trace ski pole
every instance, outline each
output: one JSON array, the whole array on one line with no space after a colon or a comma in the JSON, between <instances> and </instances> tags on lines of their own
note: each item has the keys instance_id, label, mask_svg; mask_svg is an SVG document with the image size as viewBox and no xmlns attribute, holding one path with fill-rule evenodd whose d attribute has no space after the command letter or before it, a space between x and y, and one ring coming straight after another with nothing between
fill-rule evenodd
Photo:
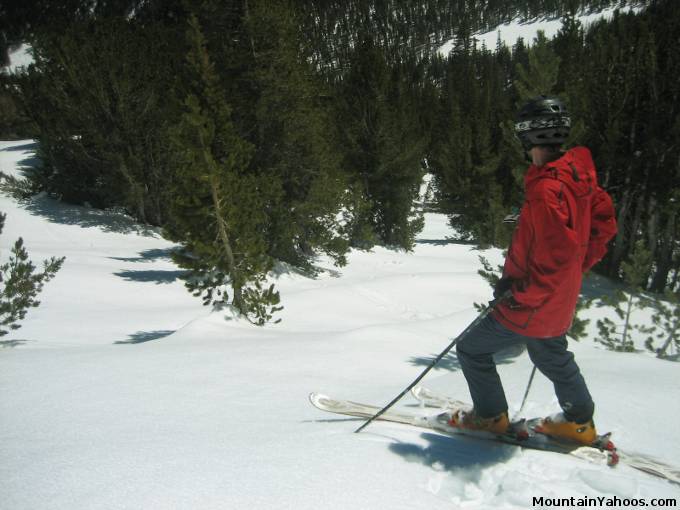
<instances>
[{"instance_id":1,"label":"ski pole","mask_svg":"<svg viewBox=\"0 0 680 510\"><path fill-rule=\"evenodd\" d=\"M517 417L522 411L526 402L536 371L536 366L534 365L532 370L531 373L527 387L524 395L523 400L519 409L515 415L515 420Z\"/></svg>"},{"instance_id":2,"label":"ski pole","mask_svg":"<svg viewBox=\"0 0 680 510\"><path fill-rule=\"evenodd\" d=\"M487 306L477 318L437 356L429 366L405 389L387 405L357 429L354 433L359 433L368 425L387 411L418 383L451 349L485 318L496 305L500 301L506 297L504 295L489 302Z\"/></svg>"}]
</instances>

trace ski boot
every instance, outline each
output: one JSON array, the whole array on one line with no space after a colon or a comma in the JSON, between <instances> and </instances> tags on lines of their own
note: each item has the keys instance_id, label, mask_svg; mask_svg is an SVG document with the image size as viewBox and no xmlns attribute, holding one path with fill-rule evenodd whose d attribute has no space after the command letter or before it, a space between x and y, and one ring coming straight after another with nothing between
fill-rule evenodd
<instances>
[{"instance_id":1,"label":"ski boot","mask_svg":"<svg viewBox=\"0 0 680 510\"><path fill-rule=\"evenodd\" d=\"M555 438L584 445L592 445L597 441L598 437L593 420L581 424L567 420L561 413L543 419L535 428L535 431Z\"/></svg>"},{"instance_id":2,"label":"ski boot","mask_svg":"<svg viewBox=\"0 0 680 510\"><path fill-rule=\"evenodd\" d=\"M506 411L492 418L483 418L477 415L474 410L470 411L457 410L452 413L448 423L450 426L471 431L488 432L497 435L503 435L509 432L510 424Z\"/></svg>"}]
</instances>

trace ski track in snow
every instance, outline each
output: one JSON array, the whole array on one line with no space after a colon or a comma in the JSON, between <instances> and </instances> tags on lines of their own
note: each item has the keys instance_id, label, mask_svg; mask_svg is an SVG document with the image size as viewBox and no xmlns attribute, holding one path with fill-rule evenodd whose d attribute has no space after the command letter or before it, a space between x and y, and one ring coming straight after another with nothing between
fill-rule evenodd
<instances>
[{"instance_id":1,"label":"ski track in snow","mask_svg":"<svg viewBox=\"0 0 680 510\"><path fill-rule=\"evenodd\" d=\"M490 299L489 287L476 273L481 252L496 265L503 260L498 250L480 252L462 244L421 242L411 254L383 249L351 253L348 265L313 279L287 272L275 278L285 306L282 323L258 328L222 312L212 312L187 293L168 254L173 245L122 215L62 204L42 195L22 202L0 195L0 211L7 213L6 229L0 237L2 261L16 238L22 235L34 263L51 256L67 256L64 267L41 295L42 306L30 311L21 329L0 339L0 493L6 509L235 508L343 509L348 508L529 508L533 497L680 497L679 487L629 469L594 466L558 455L526 451L507 446L452 439L394 424L376 423L360 434L352 434L359 422L319 412L307 403L307 392L317 390L359 401L385 403L399 393L476 315L471 303ZM598 404L598 425L612 431L621 449L642 451L672 462L680 451L672 426L678 419L677 365L643 353L617 354L585 342L572 345ZM525 354L503 359L498 367L514 412L520 402L531 366ZM454 357L449 356L425 379L428 385L467 401L468 393ZM31 158L35 145L25 142L0 142L0 171L21 176L20 162ZM538 375L526 407L528 414L549 414L558 410L550 383ZM428 213L421 240L443 240L452 234L444 217ZM640 423L640 416L654 416L653 423ZM407 398L399 406L417 405Z\"/></svg>"}]
</instances>

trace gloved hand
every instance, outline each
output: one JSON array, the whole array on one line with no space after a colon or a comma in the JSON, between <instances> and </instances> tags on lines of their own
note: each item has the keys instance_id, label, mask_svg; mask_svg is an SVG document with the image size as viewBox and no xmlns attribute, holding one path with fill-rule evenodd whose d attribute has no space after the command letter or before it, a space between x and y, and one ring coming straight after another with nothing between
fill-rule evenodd
<instances>
[{"instance_id":1,"label":"gloved hand","mask_svg":"<svg viewBox=\"0 0 680 510\"><path fill-rule=\"evenodd\" d=\"M496 299L501 297L507 293L512 287L513 281L512 279L507 277L502 277L496 284L494 288L493 295Z\"/></svg>"},{"instance_id":2,"label":"gloved hand","mask_svg":"<svg viewBox=\"0 0 680 510\"><path fill-rule=\"evenodd\" d=\"M523 306L523 305L517 302L512 294L510 294L508 298L503 301L503 302L509 309L514 310L518 310L524 307Z\"/></svg>"}]
</instances>

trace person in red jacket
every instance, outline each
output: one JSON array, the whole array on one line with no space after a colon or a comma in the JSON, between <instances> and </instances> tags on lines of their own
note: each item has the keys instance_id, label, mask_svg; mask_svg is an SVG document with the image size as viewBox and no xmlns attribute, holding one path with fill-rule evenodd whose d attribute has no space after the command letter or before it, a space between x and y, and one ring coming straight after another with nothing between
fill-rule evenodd
<instances>
[{"instance_id":1,"label":"person in red jacket","mask_svg":"<svg viewBox=\"0 0 680 510\"><path fill-rule=\"evenodd\" d=\"M582 282L582 275L605 255L607 242L616 234L615 213L611 198L598 184L595 167L589 150L583 146L561 151L569 133L570 117L563 102L557 97L539 96L527 102L520 111L515 126L516 132L532 162L525 176L525 200L504 265L503 275L494 292L494 297L502 298L489 316L457 344L457 354L475 406L471 412L454 414L451 425L503 434L509 426L507 401L492 356L497 352L519 343L525 344L532 362L553 384L563 413L542 420L539 431L587 445L598 437L593 421L594 403L572 353L567 350L566 334L572 322Z\"/></svg>"}]
</instances>

